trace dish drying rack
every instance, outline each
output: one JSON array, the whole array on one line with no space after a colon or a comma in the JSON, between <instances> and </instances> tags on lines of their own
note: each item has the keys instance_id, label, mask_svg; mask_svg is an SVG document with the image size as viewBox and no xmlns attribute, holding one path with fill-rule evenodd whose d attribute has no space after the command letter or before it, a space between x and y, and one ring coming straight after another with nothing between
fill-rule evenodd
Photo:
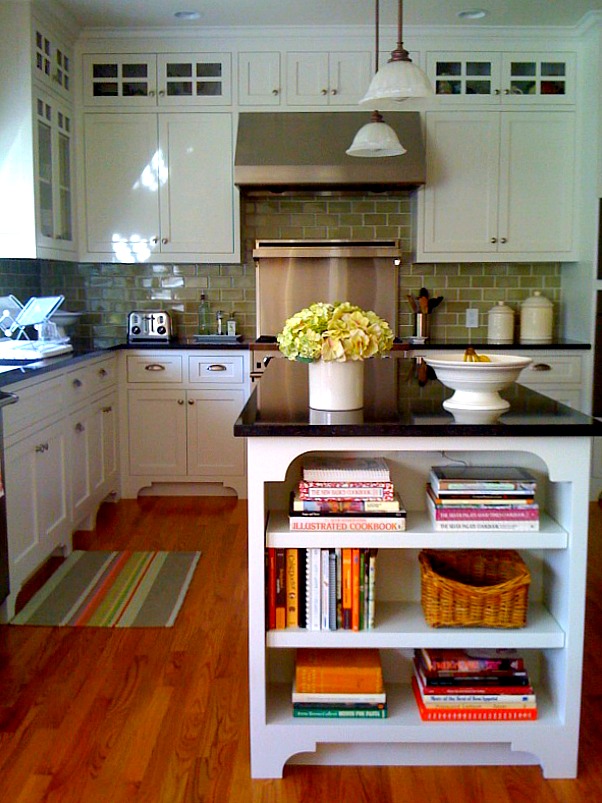
<instances>
[{"instance_id":1,"label":"dish drying rack","mask_svg":"<svg viewBox=\"0 0 602 803\"><path fill-rule=\"evenodd\" d=\"M31 297L24 306L14 295L0 297L0 331L7 339L0 339L0 360L29 361L70 352L73 348L66 338L39 339L45 325L51 324L51 316L60 306L64 300L64 295L45 297ZM38 332L38 339L32 340L26 328L34 326Z\"/></svg>"}]
</instances>

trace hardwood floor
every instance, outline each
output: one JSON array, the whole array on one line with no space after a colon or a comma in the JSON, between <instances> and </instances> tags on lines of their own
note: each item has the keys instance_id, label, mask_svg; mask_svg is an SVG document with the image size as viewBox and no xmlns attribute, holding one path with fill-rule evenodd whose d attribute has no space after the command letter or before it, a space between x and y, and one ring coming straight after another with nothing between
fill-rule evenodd
<instances>
[{"instance_id":1,"label":"hardwood floor","mask_svg":"<svg viewBox=\"0 0 602 803\"><path fill-rule=\"evenodd\" d=\"M173 629L122 630L0 627L0 799L12 803L126 803L174 803L198 801L221 803L359 803L363 801L403 803L416 798L437 803L577 803L602 799L602 775L599 758L602 753L602 510L592 504L580 771L575 781L545 781L538 767L469 768L386 768L286 767L283 780L252 781L249 776L246 602L246 506L230 498L147 497L102 506L93 540L81 538L92 549L202 549L202 557L184 605Z\"/></svg>"}]
</instances>

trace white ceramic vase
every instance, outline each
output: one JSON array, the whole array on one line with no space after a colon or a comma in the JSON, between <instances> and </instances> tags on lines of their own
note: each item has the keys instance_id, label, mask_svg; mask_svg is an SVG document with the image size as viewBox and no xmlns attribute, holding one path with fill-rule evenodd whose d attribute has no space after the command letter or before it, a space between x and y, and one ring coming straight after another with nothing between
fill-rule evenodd
<instances>
[{"instance_id":1,"label":"white ceramic vase","mask_svg":"<svg viewBox=\"0 0 602 803\"><path fill-rule=\"evenodd\" d=\"M309 407L316 410L339 411L362 409L363 405L363 393L364 365L362 360L351 360L342 362L318 360L308 364L309 374Z\"/></svg>"}]
</instances>

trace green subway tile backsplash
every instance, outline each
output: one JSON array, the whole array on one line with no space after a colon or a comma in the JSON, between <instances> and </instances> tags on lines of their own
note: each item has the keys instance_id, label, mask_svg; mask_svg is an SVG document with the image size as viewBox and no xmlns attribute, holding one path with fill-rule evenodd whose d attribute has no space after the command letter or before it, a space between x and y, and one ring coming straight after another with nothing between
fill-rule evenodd
<instances>
[{"instance_id":1,"label":"green subway tile backsplash","mask_svg":"<svg viewBox=\"0 0 602 803\"><path fill-rule=\"evenodd\" d=\"M521 302L537 288L553 301L557 313L561 299L560 265L556 263L479 263L411 264L412 222L411 193L375 196L330 195L326 196L305 195L241 198L243 260L241 264L120 264L76 263L40 260L0 260L0 294L12 293L23 301L35 294L64 294L64 309L87 312L72 331L73 341L81 345L109 346L123 341L126 331L127 313L133 309L170 311L180 336L193 336L198 324L198 300L203 289L213 310L221 309L229 316L234 314L238 330L248 339L255 338L255 268L251 252L257 239L400 239L403 255L400 271L400 309L396 326L399 337L411 336L414 331L413 315L405 300L408 293L416 295L423 285L432 295L446 298L432 315L431 336L432 340L470 337L475 341L486 337L488 310L500 299L518 311ZM465 311L468 305L479 310L479 328L465 329Z\"/></svg>"}]
</instances>

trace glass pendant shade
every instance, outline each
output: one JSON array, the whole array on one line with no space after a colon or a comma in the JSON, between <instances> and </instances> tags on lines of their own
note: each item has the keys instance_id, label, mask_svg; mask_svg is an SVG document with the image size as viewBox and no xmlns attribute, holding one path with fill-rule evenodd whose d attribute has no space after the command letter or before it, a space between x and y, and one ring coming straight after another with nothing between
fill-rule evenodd
<instances>
[{"instance_id":1,"label":"glass pendant shade","mask_svg":"<svg viewBox=\"0 0 602 803\"><path fill-rule=\"evenodd\" d=\"M351 145L346 152L348 156L365 157L377 157L398 156L407 152L401 144L394 130L381 119L373 117L371 122L366 124L357 132Z\"/></svg>"},{"instance_id":2,"label":"glass pendant shade","mask_svg":"<svg viewBox=\"0 0 602 803\"><path fill-rule=\"evenodd\" d=\"M434 94L430 81L424 72L410 60L391 60L377 71L372 80L365 96L359 101L359 105L372 109L398 109L400 103L407 99L428 97Z\"/></svg>"}]
</instances>

